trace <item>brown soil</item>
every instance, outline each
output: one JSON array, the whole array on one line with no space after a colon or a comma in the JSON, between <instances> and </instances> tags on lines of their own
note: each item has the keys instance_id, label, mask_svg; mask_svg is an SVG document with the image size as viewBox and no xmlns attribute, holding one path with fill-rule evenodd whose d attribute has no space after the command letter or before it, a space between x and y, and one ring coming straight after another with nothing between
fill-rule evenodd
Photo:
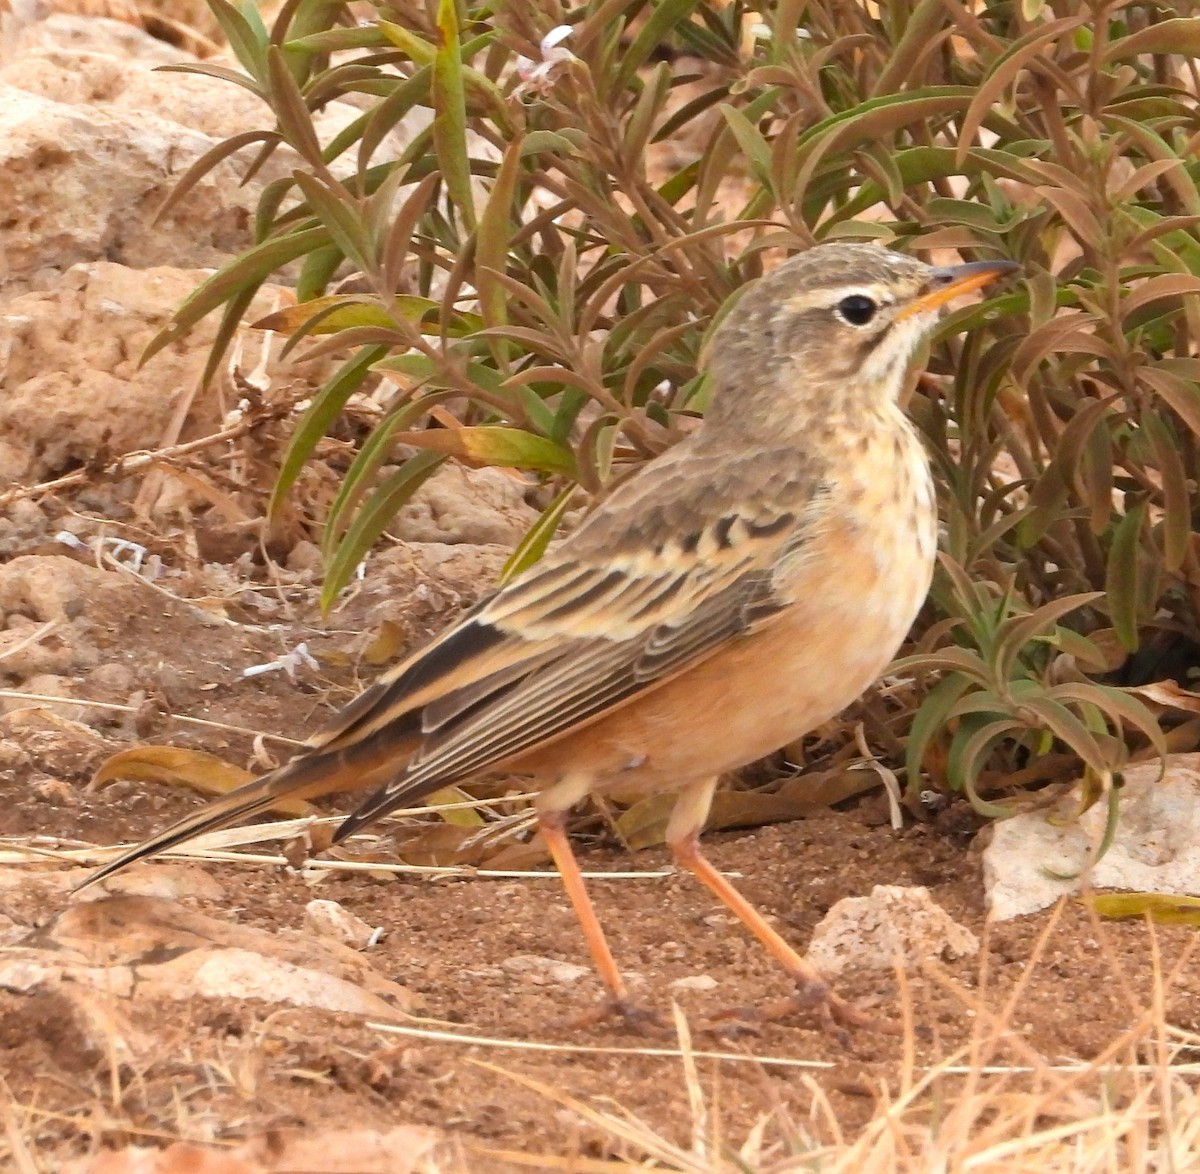
<instances>
[{"instance_id":1,"label":"brown soil","mask_svg":"<svg viewBox=\"0 0 1200 1174\"><path fill-rule=\"evenodd\" d=\"M687 1142L692 1118L679 1059L614 1051L526 1051L384 1033L351 1017L200 997L139 1012L139 1025L162 1043L142 1064L121 1066L81 1037L61 993L0 994L0 1043L4 1078L17 1104L30 1109L27 1132L38 1153L59 1158L97 1145L170 1138L233 1139L287 1127L433 1125L483 1149L604 1156L622 1145L542 1093L481 1065L487 1063L592 1104L622 1106L669 1140ZM593 976L568 984L513 973L503 962L527 953L585 963L579 928L555 879L329 877L316 887L286 867L196 865L219 877L224 897L193 904L214 916L268 929L301 927L304 905L315 896L331 898L387 934L368 954L379 971L420 995L428 1027L460 1034L603 1049L676 1046L672 1033L645 1040L608 1021L588 1021L602 993ZM851 1130L875 1109L875 1089L896 1084L902 1037L875 1030L857 1030L846 1044L802 1016L730 1038L701 1030L723 1008L763 1005L786 994L786 982L767 956L688 878L669 876L592 882L597 908L642 1003L669 1019L672 980L704 974L718 982L711 991L680 993L699 1048L829 1063L806 1073L829 1098L844 1129ZM1093 1057L1129 1024L1151 995L1149 934L1142 924L1095 925L1079 905L1066 907L1032 976L1026 968L1047 916L991 928L984 947L985 991L978 958L943 965L949 983L923 973L908 978L920 1062L935 1062L959 1046L1026 980L1010 1025L1020 1040L1048 1060ZM319 659L365 636L347 637L412 568L404 561L322 631L312 618L311 591L298 593L280 631L203 621L196 609L121 578L122 591L85 600L84 610L134 684L173 711L300 736L355 685L352 665L338 669L339 680L239 679L239 670L306 639ZM952 916L982 936L985 912L973 824L952 807L939 824L879 827L874 802L855 810L705 839L712 858L795 943L804 943L822 914L841 897L866 894L877 884L923 884ZM83 790L91 768L136 731L103 726L89 741L76 726L25 715L7 717L7 736L21 749L0 773L0 832L103 844L145 835L201 800L158 783L119 783L95 794ZM738 1145L760 1114L782 1110L808 1124L814 1094L802 1068L706 1059L700 1074L717 1096L724 1135ZM659 848L631 855L602 832L578 843L588 871L658 870L668 862ZM869 1006L881 1025L897 1024L901 1002L895 977L859 973L838 982L842 993ZM152 740L201 745L235 761L247 756L248 740L179 728L162 718L142 723ZM1176 982L1169 1011L1178 1026L1200 1031L1200 977L1191 969ZM8 940L56 915L6 895L2 908L16 924ZM1154 932L1168 971L1194 931L1160 927ZM437 608L398 607L390 603L414 637L438 623ZM471 1148L471 1169L501 1168L507 1164ZM1021 1063L1027 1054L1015 1047L999 1058Z\"/></svg>"}]
</instances>

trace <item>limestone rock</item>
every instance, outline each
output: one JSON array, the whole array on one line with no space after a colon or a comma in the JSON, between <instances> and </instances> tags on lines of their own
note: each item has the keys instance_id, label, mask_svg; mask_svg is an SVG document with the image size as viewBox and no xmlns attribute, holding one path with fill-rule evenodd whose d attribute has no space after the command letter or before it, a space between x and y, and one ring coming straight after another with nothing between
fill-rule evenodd
<instances>
[{"instance_id":1,"label":"limestone rock","mask_svg":"<svg viewBox=\"0 0 1200 1174\"><path fill-rule=\"evenodd\" d=\"M0 281L40 269L105 258L141 268L168 262L185 266L214 266L249 244L255 189L239 187L238 171L228 161L217 166L170 214L155 222L152 218L180 176L216 142L211 137L150 115L72 106L40 97L11 85L0 85L0 168L6 179L0 187L0 219L5 225L5 246L0 264Z\"/></svg>"},{"instance_id":2,"label":"limestone rock","mask_svg":"<svg viewBox=\"0 0 1200 1174\"><path fill-rule=\"evenodd\" d=\"M368 947L377 934L375 928L346 909L336 901L323 899L314 899L305 906L305 928L320 937L331 939L356 950L362 950Z\"/></svg>"},{"instance_id":3,"label":"limestone rock","mask_svg":"<svg viewBox=\"0 0 1200 1174\"><path fill-rule=\"evenodd\" d=\"M22 679L47 674L64 677L96 666L102 658L95 624L108 608L126 607L135 589L115 574L78 562L69 557L28 555L0 564L0 654L4 654L3 673ZM30 641L31 634L39 624L54 622L53 639Z\"/></svg>"},{"instance_id":4,"label":"limestone rock","mask_svg":"<svg viewBox=\"0 0 1200 1174\"><path fill-rule=\"evenodd\" d=\"M1160 780L1158 762L1138 764L1125 772L1115 839L1108 851L1091 869L1090 882L1097 889L1200 895L1200 753L1170 757ZM1080 888L1080 876L1095 846L1100 842L1107 817L1107 805L1097 803L1074 824L1062 826L1050 822L1045 813L1025 813L997 823L983 855L984 878L990 915L1000 921L1040 910Z\"/></svg>"},{"instance_id":5,"label":"limestone rock","mask_svg":"<svg viewBox=\"0 0 1200 1174\"><path fill-rule=\"evenodd\" d=\"M815 929L807 956L808 961L830 978L848 969L891 971L898 957L906 967L926 958L954 958L976 954L980 945L975 935L952 919L924 887L886 886L878 885L868 897L840 899Z\"/></svg>"},{"instance_id":6,"label":"limestone rock","mask_svg":"<svg viewBox=\"0 0 1200 1174\"><path fill-rule=\"evenodd\" d=\"M519 976L524 980L535 985L570 985L589 975L591 971L589 967L554 958L531 954L513 955L503 960L500 965L505 972Z\"/></svg>"},{"instance_id":7,"label":"limestone rock","mask_svg":"<svg viewBox=\"0 0 1200 1174\"><path fill-rule=\"evenodd\" d=\"M521 480L505 470L489 468L474 469L449 461L432 477L400 512L389 530L408 542L462 544L498 544L512 547L521 539L539 516L524 500L525 487Z\"/></svg>"},{"instance_id":8,"label":"limestone rock","mask_svg":"<svg viewBox=\"0 0 1200 1174\"><path fill-rule=\"evenodd\" d=\"M166 349L143 367L138 362L144 348L206 275L203 271L166 267L140 270L103 261L77 266L52 280L49 288L20 294L0 307L0 484L45 479L74 464L88 463L101 450L116 454L153 446L168 424L179 396L194 386L206 361L216 322L205 321L182 342ZM270 364L267 377L318 379L325 366L300 363ZM250 319L268 312L291 294L268 285L251 308Z\"/></svg>"},{"instance_id":9,"label":"limestone rock","mask_svg":"<svg viewBox=\"0 0 1200 1174\"><path fill-rule=\"evenodd\" d=\"M292 931L267 931L215 920L161 898L117 896L77 902L20 944L7 948L0 964L0 987L19 992L75 987L132 999L178 999L212 997L257 1000L393 1019L414 1004L409 991L379 974L358 953L340 944Z\"/></svg>"}]
</instances>

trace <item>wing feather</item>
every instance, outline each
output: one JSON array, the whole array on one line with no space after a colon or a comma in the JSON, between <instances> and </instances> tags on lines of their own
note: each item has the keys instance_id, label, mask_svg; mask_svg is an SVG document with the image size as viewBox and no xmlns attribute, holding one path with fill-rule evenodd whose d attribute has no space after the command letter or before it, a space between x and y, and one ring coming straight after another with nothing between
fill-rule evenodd
<instances>
[{"instance_id":1,"label":"wing feather","mask_svg":"<svg viewBox=\"0 0 1200 1174\"><path fill-rule=\"evenodd\" d=\"M734 454L702 452L687 440L623 486L565 542L524 575L482 602L353 701L290 762L159 833L106 866L87 882L200 834L265 809L282 795L314 796L384 784L339 827L338 839L400 805L452 782L489 769L612 712L711 656L730 641L758 627L791 603L785 569L806 555L805 546L825 524L826 470L793 449Z\"/></svg>"},{"instance_id":2,"label":"wing feather","mask_svg":"<svg viewBox=\"0 0 1200 1174\"><path fill-rule=\"evenodd\" d=\"M391 811L457 779L483 772L505 760L545 744L565 732L596 720L650 688L661 685L784 608L788 602L775 595L769 570L756 569L735 577L725 588L673 620L646 629L639 640L610 641L600 638L565 643L560 654L499 691L491 702L475 705L467 722L427 729L422 745L395 779L381 787L338 828L337 840Z\"/></svg>"}]
</instances>

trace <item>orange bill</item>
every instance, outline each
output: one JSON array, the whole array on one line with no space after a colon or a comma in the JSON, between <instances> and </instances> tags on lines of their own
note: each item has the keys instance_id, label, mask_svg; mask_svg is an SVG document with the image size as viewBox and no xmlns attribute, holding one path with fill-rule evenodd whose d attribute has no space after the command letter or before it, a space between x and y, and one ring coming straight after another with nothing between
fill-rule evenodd
<instances>
[{"instance_id":1,"label":"orange bill","mask_svg":"<svg viewBox=\"0 0 1200 1174\"><path fill-rule=\"evenodd\" d=\"M983 261L935 268L931 281L932 287L930 291L899 311L895 317L899 320L941 307L953 299L981 288L1002 276L1019 270L1019 265L1009 261Z\"/></svg>"}]
</instances>

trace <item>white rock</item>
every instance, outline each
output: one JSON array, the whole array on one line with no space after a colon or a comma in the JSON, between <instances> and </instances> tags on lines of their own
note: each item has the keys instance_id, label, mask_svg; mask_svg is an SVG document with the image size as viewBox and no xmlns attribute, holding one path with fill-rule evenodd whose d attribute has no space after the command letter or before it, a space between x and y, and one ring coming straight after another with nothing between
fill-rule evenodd
<instances>
[{"instance_id":1,"label":"white rock","mask_svg":"<svg viewBox=\"0 0 1200 1174\"><path fill-rule=\"evenodd\" d=\"M892 971L898 957L906 967L924 958L953 958L975 954L980 946L975 935L952 919L932 898L925 887L882 886L876 886L869 897L843 899L834 905L815 929L806 959L825 975L832 977L849 968Z\"/></svg>"},{"instance_id":2,"label":"white rock","mask_svg":"<svg viewBox=\"0 0 1200 1174\"><path fill-rule=\"evenodd\" d=\"M314 899L305 905L304 927L317 935L338 941L353 949L362 950L369 946L375 936L375 928L346 909L336 901L325 899Z\"/></svg>"},{"instance_id":3,"label":"white rock","mask_svg":"<svg viewBox=\"0 0 1200 1174\"><path fill-rule=\"evenodd\" d=\"M25 52L9 57L9 64L0 71L0 81L59 103L159 119L198 131L216 140L270 127L275 120L267 104L243 87L203 74L156 71L155 66L191 62L191 56L128 26L118 26L113 35L80 42L72 26L48 21L32 31ZM382 142L373 159L377 164L399 156L413 137L429 125L433 113L420 105L409 112ZM312 116L319 140L327 144L363 112L351 101L334 100ZM253 191L264 182L284 176L300 162L293 150L280 146L254 182ZM356 154L350 150L334 162L334 171L344 175L354 171ZM243 161L254 157L254 146L241 154Z\"/></svg>"},{"instance_id":4,"label":"white rock","mask_svg":"<svg viewBox=\"0 0 1200 1174\"><path fill-rule=\"evenodd\" d=\"M335 975L272 958L253 951L231 948L191 952L161 965L138 967L138 975L146 996L173 998L200 996L259 1000L361 1015L395 1018L395 1008L359 986Z\"/></svg>"},{"instance_id":5,"label":"white rock","mask_svg":"<svg viewBox=\"0 0 1200 1174\"><path fill-rule=\"evenodd\" d=\"M571 984L588 975L591 971L588 967L552 958L537 955L528 954L513 956L502 961L500 965L507 973L522 975L537 983Z\"/></svg>"},{"instance_id":6,"label":"white rock","mask_svg":"<svg viewBox=\"0 0 1200 1174\"><path fill-rule=\"evenodd\" d=\"M268 112L265 104L246 89L210 76L179 73L158 73L152 68L158 62L134 58L117 46L98 52L93 49L48 45L22 55L0 73L0 81L57 103L103 108L111 111L152 115L220 139L262 126ZM167 53L183 63L188 55L167 49Z\"/></svg>"},{"instance_id":7,"label":"white rock","mask_svg":"<svg viewBox=\"0 0 1200 1174\"><path fill-rule=\"evenodd\" d=\"M257 143L217 164L163 217L155 216L177 181L199 158L236 133L271 129L276 121L268 107L245 88L207 75L153 72L156 65L188 63L194 58L121 21L58 15L31 23L10 12L4 24L13 30L0 47L0 218L6 229L0 257L0 282L77 262L108 259L139 268L163 264L198 267L219 265L251 243L254 211L264 185L288 174L300 162L292 148L280 146L247 184L240 182L256 152ZM389 132L373 161L396 158L431 119L430 111L417 107ZM362 114L353 101L328 102L314 117L316 134L325 143ZM355 169L355 151L348 151L332 164L344 176Z\"/></svg>"},{"instance_id":8,"label":"white rock","mask_svg":"<svg viewBox=\"0 0 1200 1174\"><path fill-rule=\"evenodd\" d=\"M4 961L0 963L0 989L27 994L40 989L60 989L63 985L104 992L115 998L131 998L138 985L133 968L123 964L101 965L80 964L72 957L63 957L52 951L15 945L5 949ZM178 992L168 997L183 997Z\"/></svg>"},{"instance_id":9,"label":"white rock","mask_svg":"<svg viewBox=\"0 0 1200 1174\"><path fill-rule=\"evenodd\" d=\"M177 63L189 59L189 55L148 34L142 29L124 20L65 12L52 12L47 15L42 0L9 0L10 7L24 11L25 15L10 35L5 35L0 47L0 64L12 62L43 51L70 50L109 54L119 58L142 62L149 68ZM1 19L0 32L7 32Z\"/></svg>"},{"instance_id":10,"label":"white rock","mask_svg":"<svg viewBox=\"0 0 1200 1174\"><path fill-rule=\"evenodd\" d=\"M1171 757L1160 780L1158 762L1135 765L1124 773L1119 819L1113 844L1091 871L1090 880L1094 888L1200 895L1200 753ZM1095 804L1072 826L1054 826L1043 813L1027 813L997 823L983 855L984 879L990 916L999 921L1044 909L1063 895L1079 891L1081 874L1093 849L1101 840L1107 816L1107 804Z\"/></svg>"},{"instance_id":11,"label":"white rock","mask_svg":"<svg viewBox=\"0 0 1200 1174\"><path fill-rule=\"evenodd\" d=\"M79 900L98 900L114 894L163 898L174 902L185 899L219 901L225 897L225 889L210 873L200 866L188 863L157 860L152 864L136 866L107 878L102 882L79 895ZM68 873L76 884L90 873L91 869L78 869Z\"/></svg>"},{"instance_id":12,"label":"white rock","mask_svg":"<svg viewBox=\"0 0 1200 1174\"><path fill-rule=\"evenodd\" d=\"M0 963L0 989L20 994L27 994L45 985L58 975L51 968L36 960L22 957L15 957Z\"/></svg>"},{"instance_id":13,"label":"white rock","mask_svg":"<svg viewBox=\"0 0 1200 1174\"><path fill-rule=\"evenodd\" d=\"M669 988L676 991L710 991L718 986L718 980L707 974L698 974L679 978L672 981L668 984Z\"/></svg>"}]
</instances>

